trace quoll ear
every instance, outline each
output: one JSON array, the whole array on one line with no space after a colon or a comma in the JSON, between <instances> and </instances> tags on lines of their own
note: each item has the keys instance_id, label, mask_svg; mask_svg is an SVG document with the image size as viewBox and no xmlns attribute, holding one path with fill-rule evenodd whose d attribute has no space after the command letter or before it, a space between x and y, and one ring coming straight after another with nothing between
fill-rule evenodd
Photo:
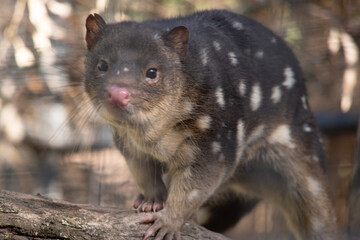
<instances>
[{"instance_id":1,"label":"quoll ear","mask_svg":"<svg viewBox=\"0 0 360 240\"><path fill-rule=\"evenodd\" d=\"M86 41L88 50L91 50L95 44L97 40L97 38L102 29L106 26L106 23L103 18L99 15L95 13L94 14L94 15L91 14L87 17L86 22Z\"/></svg>"},{"instance_id":2,"label":"quoll ear","mask_svg":"<svg viewBox=\"0 0 360 240\"><path fill-rule=\"evenodd\" d=\"M189 35L189 32L187 28L183 26L178 26L169 31L165 37L165 38L168 43L169 44L174 47L180 59L180 60L184 60L186 56L187 52Z\"/></svg>"}]
</instances>

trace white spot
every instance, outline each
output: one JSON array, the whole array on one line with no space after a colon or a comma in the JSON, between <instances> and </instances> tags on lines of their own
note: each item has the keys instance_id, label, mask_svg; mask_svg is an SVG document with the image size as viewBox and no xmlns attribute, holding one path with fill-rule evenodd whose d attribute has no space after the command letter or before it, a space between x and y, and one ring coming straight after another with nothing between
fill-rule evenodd
<instances>
[{"instance_id":1,"label":"white spot","mask_svg":"<svg viewBox=\"0 0 360 240\"><path fill-rule=\"evenodd\" d=\"M250 144L255 142L261 138L264 134L265 127L264 125L260 125L258 126L252 131L247 140L247 144Z\"/></svg>"},{"instance_id":2,"label":"white spot","mask_svg":"<svg viewBox=\"0 0 360 240\"><path fill-rule=\"evenodd\" d=\"M304 109L307 110L308 110L307 99L306 101L306 96L305 95L301 97L302 104Z\"/></svg>"},{"instance_id":3,"label":"white spot","mask_svg":"<svg viewBox=\"0 0 360 240\"><path fill-rule=\"evenodd\" d=\"M205 48L201 50L200 55L200 56L203 66L207 65L208 61L208 52L206 48Z\"/></svg>"},{"instance_id":4,"label":"white spot","mask_svg":"<svg viewBox=\"0 0 360 240\"><path fill-rule=\"evenodd\" d=\"M275 37L272 37L271 39L271 43L275 44L277 41Z\"/></svg>"},{"instance_id":5,"label":"white spot","mask_svg":"<svg viewBox=\"0 0 360 240\"><path fill-rule=\"evenodd\" d=\"M204 131L210 128L212 119L211 118L209 115L205 115L200 117L196 120L196 125L200 130Z\"/></svg>"},{"instance_id":6,"label":"white spot","mask_svg":"<svg viewBox=\"0 0 360 240\"><path fill-rule=\"evenodd\" d=\"M252 90L250 98L250 106L252 111L256 111L260 107L262 98L261 89L259 85L260 84L255 84L252 88Z\"/></svg>"},{"instance_id":7,"label":"white spot","mask_svg":"<svg viewBox=\"0 0 360 240\"><path fill-rule=\"evenodd\" d=\"M303 124L302 128L304 132L311 132L312 130L312 128L308 125L310 124Z\"/></svg>"},{"instance_id":8,"label":"white spot","mask_svg":"<svg viewBox=\"0 0 360 240\"><path fill-rule=\"evenodd\" d=\"M215 40L214 42L213 40L213 45L216 50L219 51L221 50L221 46L219 42Z\"/></svg>"},{"instance_id":9,"label":"white spot","mask_svg":"<svg viewBox=\"0 0 360 240\"><path fill-rule=\"evenodd\" d=\"M212 143L212 153L215 154L219 153L221 150L221 146L219 142L215 141L213 142Z\"/></svg>"},{"instance_id":10,"label":"white spot","mask_svg":"<svg viewBox=\"0 0 360 240\"><path fill-rule=\"evenodd\" d=\"M319 158L318 157L314 155L313 157L312 155L312 160L317 163L319 163Z\"/></svg>"},{"instance_id":11,"label":"white spot","mask_svg":"<svg viewBox=\"0 0 360 240\"><path fill-rule=\"evenodd\" d=\"M191 113L193 109L193 103L191 102L186 102L182 105L185 107L183 107L186 113Z\"/></svg>"},{"instance_id":12,"label":"white spot","mask_svg":"<svg viewBox=\"0 0 360 240\"><path fill-rule=\"evenodd\" d=\"M236 158L236 164L238 164L241 158L245 144L244 140L245 134L245 129L244 122L240 119L237 124L237 141Z\"/></svg>"},{"instance_id":13,"label":"white spot","mask_svg":"<svg viewBox=\"0 0 360 240\"><path fill-rule=\"evenodd\" d=\"M260 50L256 52L255 55L256 58L263 58L264 54L264 51Z\"/></svg>"},{"instance_id":14,"label":"white spot","mask_svg":"<svg viewBox=\"0 0 360 240\"><path fill-rule=\"evenodd\" d=\"M160 36L157 32L155 35L154 33L154 38L155 40L160 39Z\"/></svg>"},{"instance_id":15,"label":"white spot","mask_svg":"<svg viewBox=\"0 0 360 240\"><path fill-rule=\"evenodd\" d=\"M116 74L119 76L120 74L120 70L117 70Z\"/></svg>"},{"instance_id":16,"label":"white spot","mask_svg":"<svg viewBox=\"0 0 360 240\"><path fill-rule=\"evenodd\" d=\"M234 52L229 52L228 54L231 64L234 66L238 64L238 61Z\"/></svg>"},{"instance_id":17,"label":"white spot","mask_svg":"<svg viewBox=\"0 0 360 240\"><path fill-rule=\"evenodd\" d=\"M284 124L277 127L270 136L269 138L269 142L273 144L281 144L290 148L295 148L292 138L290 134L290 130L289 126Z\"/></svg>"},{"instance_id":18,"label":"white spot","mask_svg":"<svg viewBox=\"0 0 360 240\"><path fill-rule=\"evenodd\" d=\"M244 81L245 80L240 80L239 87L238 85L240 96L244 96L246 93L246 85Z\"/></svg>"},{"instance_id":19,"label":"white spot","mask_svg":"<svg viewBox=\"0 0 360 240\"><path fill-rule=\"evenodd\" d=\"M272 91L271 98L274 104L279 103L280 100L282 95L281 90L279 86L276 86L272 88Z\"/></svg>"},{"instance_id":20,"label":"white spot","mask_svg":"<svg viewBox=\"0 0 360 240\"><path fill-rule=\"evenodd\" d=\"M322 189L321 185L319 181L314 179L314 178L309 176L309 177L305 178L307 179L307 185L308 189L314 196L318 196L322 193Z\"/></svg>"},{"instance_id":21,"label":"white spot","mask_svg":"<svg viewBox=\"0 0 360 240\"><path fill-rule=\"evenodd\" d=\"M289 67L285 67L283 75L284 73L285 79L283 83L281 84L289 89L291 89L295 83L295 79L293 70L291 70L293 69Z\"/></svg>"},{"instance_id":22,"label":"white spot","mask_svg":"<svg viewBox=\"0 0 360 240\"><path fill-rule=\"evenodd\" d=\"M200 193L201 192L197 189L195 189L191 191L188 195L188 200L191 201L192 201L199 197Z\"/></svg>"},{"instance_id":23,"label":"white spot","mask_svg":"<svg viewBox=\"0 0 360 240\"><path fill-rule=\"evenodd\" d=\"M216 95L217 103L221 106L219 107L224 108L225 104L225 102L223 90L221 87L218 87L215 92L215 97Z\"/></svg>"},{"instance_id":24,"label":"white spot","mask_svg":"<svg viewBox=\"0 0 360 240\"><path fill-rule=\"evenodd\" d=\"M238 30L243 30L244 27L242 23L237 21L234 21L232 24L233 27Z\"/></svg>"},{"instance_id":25,"label":"white spot","mask_svg":"<svg viewBox=\"0 0 360 240\"><path fill-rule=\"evenodd\" d=\"M129 70L129 68L125 67L123 69L124 72L128 72Z\"/></svg>"}]
</instances>

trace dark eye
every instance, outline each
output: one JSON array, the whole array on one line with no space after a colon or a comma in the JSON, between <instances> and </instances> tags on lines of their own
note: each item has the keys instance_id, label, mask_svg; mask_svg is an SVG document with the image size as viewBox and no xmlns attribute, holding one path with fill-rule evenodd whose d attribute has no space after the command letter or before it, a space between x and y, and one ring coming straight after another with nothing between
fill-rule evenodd
<instances>
[{"instance_id":1,"label":"dark eye","mask_svg":"<svg viewBox=\"0 0 360 240\"><path fill-rule=\"evenodd\" d=\"M108 63L106 61L102 60L100 60L97 66L98 70L100 71L104 71L104 72L108 70Z\"/></svg>"},{"instance_id":2,"label":"dark eye","mask_svg":"<svg viewBox=\"0 0 360 240\"><path fill-rule=\"evenodd\" d=\"M146 78L152 79L153 80L157 78L157 69L155 68L151 68L147 70L146 74Z\"/></svg>"},{"instance_id":3,"label":"dark eye","mask_svg":"<svg viewBox=\"0 0 360 240\"><path fill-rule=\"evenodd\" d=\"M158 81L159 77L159 76L158 72L156 68L149 68L146 72L145 77L146 75L146 81L151 84L152 83L156 83Z\"/></svg>"}]
</instances>

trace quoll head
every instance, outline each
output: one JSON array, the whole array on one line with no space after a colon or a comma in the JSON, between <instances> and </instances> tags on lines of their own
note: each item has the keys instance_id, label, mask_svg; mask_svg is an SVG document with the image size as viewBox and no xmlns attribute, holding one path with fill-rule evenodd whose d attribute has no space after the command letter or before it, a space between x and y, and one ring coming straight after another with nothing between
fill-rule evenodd
<instances>
[{"instance_id":1,"label":"quoll head","mask_svg":"<svg viewBox=\"0 0 360 240\"><path fill-rule=\"evenodd\" d=\"M111 122L140 121L147 112L156 111L166 114L167 108L181 94L182 88L181 80L183 68L183 62L186 56L189 34L187 28L183 26L176 27L169 31L163 32L136 22L126 22L107 24L99 14L89 15L86 21L86 42L88 50L85 62L85 88L88 95L100 114L107 120ZM164 111L159 111L160 107Z\"/></svg>"}]
</instances>

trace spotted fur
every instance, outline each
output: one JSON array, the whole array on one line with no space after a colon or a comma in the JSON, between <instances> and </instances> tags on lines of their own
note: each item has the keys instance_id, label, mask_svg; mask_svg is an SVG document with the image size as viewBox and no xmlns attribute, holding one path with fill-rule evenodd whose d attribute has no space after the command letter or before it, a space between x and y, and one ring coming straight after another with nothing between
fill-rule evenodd
<instances>
[{"instance_id":1,"label":"spotted fur","mask_svg":"<svg viewBox=\"0 0 360 240\"><path fill-rule=\"evenodd\" d=\"M113 130L115 143L124 155L141 193L134 205L139 211L162 211L149 214L142 222L154 222L145 235L145 240L158 231L157 240L166 235L178 239L182 224L202 207L202 224L214 230L223 231L252 209L260 199L265 199L281 210L296 239L335 239L335 223L334 212L330 202L322 168L324 157L321 139L307 101L303 74L295 57L284 41L260 24L246 17L225 11L205 11L179 18L154 20L137 23L132 21L108 24L97 14L90 15L86 22L86 39L88 50L85 63L85 89L100 115L108 121ZM99 68L100 63L107 66Z\"/></svg>"}]
</instances>

